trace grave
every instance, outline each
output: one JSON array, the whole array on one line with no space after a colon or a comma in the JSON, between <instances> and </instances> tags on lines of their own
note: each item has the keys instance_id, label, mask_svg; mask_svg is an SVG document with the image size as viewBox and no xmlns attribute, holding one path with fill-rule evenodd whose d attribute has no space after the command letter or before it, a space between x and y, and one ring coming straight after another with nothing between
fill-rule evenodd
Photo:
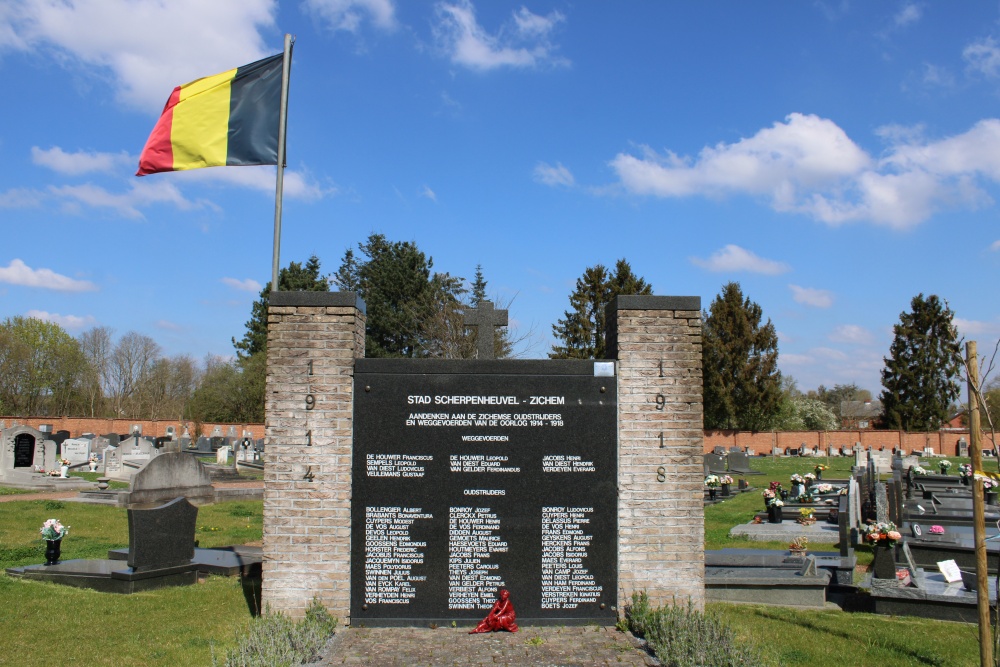
<instances>
[{"instance_id":1,"label":"grave","mask_svg":"<svg viewBox=\"0 0 1000 667\"><path fill-rule=\"evenodd\" d=\"M78 499L84 502L100 502L135 508L158 504L177 497L184 497L194 504L201 505L216 501L215 492L208 469L202 462L181 452L167 452L153 458L131 476L129 489L124 491L90 490L81 491Z\"/></svg>"},{"instance_id":2,"label":"grave","mask_svg":"<svg viewBox=\"0 0 1000 667\"><path fill-rule=\"evenodd\" d=\"M698 609L703 605L702 503L689 492L702 484L701 470L688 463L703 452L701 423L700 298L621 296L607 309L609 360L490 360L493 320L479 321L477 360L364 359L364 305L353 293L274 293L270 302L266 430L269 474L265 478L263 604L298 617L315 595L338 617L367 625L447 623L480 619L493 603L499 586L510 589L520 623L613 623L631 591L648 590L655 605L686 598Z\"/></svg>"},{"instance_id":3,"label":"grave","mask_svg":"<svg viewBox=\"0 0 1000 667\"><path fill-rule=\"evenodd\" d=\"M706 474L725 474L727 471L727 463L725 457L714 453L708 453L704 455L704 468Z\"/></svg>"},{"instance_id":4,"label":"grave","mask_svg":"<svg viewBox=\"0 0 1000 667\"><path fill-rule=\"evenodd\" d=\"M760 475L764 473L758 471L752 470L750 466L750 460L747 454L740 452L736 452L729 455L728 460L729 471L736 474L743 475Z\"/></svg>"},{"instance_id":5,"label":"grave","mask_svg":"<svg viewBox=\"0 0 1000 667\"><path fill-rule=\"evenodd\" d=\"M35 472L42 469L47 471L55 469L56 445L53 441L46 439L46 433L25 425L9 427L0 432L0 480L5 484L20 486L31 485L40 481L47 481Z\"/></svg>"},{"instance_id":6,"label":"grave","mask_svg":"<svg viewBox=\"0 0 1000 667\"><path fill-rule=\"evenodd\" d=\"M71 438L63 441L62 446L62 457L70 461L70 465L74 466L88 463L90 458L92 441L87 439L75 439Z\"/></svg>"},{"instance_id":7,"label":"grave","mask_svg":"<svg viewBox=\"0 0 1000 667\"><path fill-rule=\"evenodd\" d=\"M142 437L132 436L121 441L118 447L108 447L104 454L104 476L121 481L129 481L136 472L154 458L160 454L153 443Z\"/></svg>"},{"instance_id":8,"label":"grave","mask_svg":"<svg viewBox=\"0 0 1000 667\"><path fill-rule=\"evenodd\" d=\"M195 584L197 580L197 567L191 562L194 555L194 539L198 509L183 498L178 498L157 508L128 510L129 547L126 563L112 559L78 559L62 561L55 565L34 565L7 569L7 575L106 592L127 594L170 586Z\"/></svg>"}]
</instances>

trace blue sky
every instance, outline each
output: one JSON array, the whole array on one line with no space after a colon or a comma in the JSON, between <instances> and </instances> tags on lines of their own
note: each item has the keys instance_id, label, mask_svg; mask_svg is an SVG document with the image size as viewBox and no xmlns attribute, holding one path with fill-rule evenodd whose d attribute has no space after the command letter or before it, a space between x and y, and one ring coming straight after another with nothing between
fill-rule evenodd
<instances>
[{"instance_id":1,"label":"blue sky","mask_svg":"<svg viewBox=\"0 0 1000 667\"><path fill-rule=\"evenodd\" d=\"M170 0L8 0L0 5L0 74L5 92L0 119L0 318L28 314L59 322L73 335L98 325L152 336L168 355L230 355L261 286L270 278L275 170L268 167L215 168L135 178L138 155L173 86L280 52L284 33L296 35L291 85L282 264L319 255L326 273L335 271L344 252L375 232L417 243L439 270L470 278L481 263L492 294L510 305L511 322L531 341L521 354L543 358L552 345L551 326L568 307L568 295L586 267L623 258L662 295L699 295L706 309L726 281L737 280L780 332L780 368L803 388L854 382L876 393L895 322L917 293L936 294L950 302L960 333L988 351L1000 335L997 288L1000 265L1000 7L996 3L824 2L615 3L533 0L520 4L459 0L402 3L397 0Z\"/></svg>"}]
</instances>

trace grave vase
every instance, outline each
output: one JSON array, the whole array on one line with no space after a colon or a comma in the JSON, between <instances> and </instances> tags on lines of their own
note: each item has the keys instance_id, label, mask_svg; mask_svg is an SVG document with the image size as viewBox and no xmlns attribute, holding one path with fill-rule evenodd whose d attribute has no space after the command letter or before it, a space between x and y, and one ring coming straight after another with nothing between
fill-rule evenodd
<instances>
[{"instance_id":1,"label":"grave vase","mask_svg":"<svg viewBox=\"0 0 1000 667\"><path fill-rule=\"evenodd\" d=\"M984 498L986 504L993 505L997 505L998 501L998 492L994 491L986 491Z\"/></svg>"},{"instance_id":2,"label":"grave vase","mask_svg":"<svg viewBox=\"0 0 1000 667\"><path fill-rule=\"evenodd\" d=\"M873 546L873 576L877 579L890 579L895 580L896 576L895 569L895 563L893 553L893 547L878 545Z\"/></svg>"},{"instance_id":3,"label":"grave vase","mask_svg":"<svg viewBox=\"0 0 1000 667\"><path fill-rule=\"evenodd\" d=\"M717 489L714 487L709 487L708 491L709 493L709 499L713 501L716 500L717 494Z\"/></svg>"},{"instance_id":4,"label":"grave vase","mask_svg":"<svg viewBox=\"0 0 1000 667\"><path fill-rule=\"evenodd\" d=\"M948 467L941 465L940 468L940 472L943 476L948 474Z\"/></svg>"},{"instance_id":5,"label":"grave vase","mask_svg":"<svg viewBox=\"0 0 1000 667\"><path fill-rule=\"evenodd\" d=\"M730 489L730 485L728 484L722 484L722 496L725 497L729 497L731 494Z\"/></svg>"},{"instance_id":6,"label":"grave vase","mask_svg":"<svg viewBox=\"0 0 1000 667\"><path fill-rule=\"evenodd\" d=\"M61 544L61 540L46 540L46 547L45 554L46 560L45 565L54 565L58 563L60 556Z\"/></svg>"},{"instance_id":7,"label":"grave vase","mask_svg":"<svg viewBox=\"0 0 1000 667\"><path fill-rule=\"evenodd\" d=\"M787 500L789 496L789 492L787 490L783 489L779 492L782 500Z\"/></svg>"},{"instance_id":8,"label":"grave vase","mask_svg":"<svg viewBox=\"0 0 1000 667\"><path fill-rule=\"evenodd\" d=\"M64 479L68 477L69 466L63 464L60 468L60 473L61 471L60 478Z\"/></svg>"},{"instance_id":9,"label":"grave vase","mask_svg":"<svg viewBox=\"0 0 1000 667\"><path fill-rule=\"evenodd\" d=\"M773 504L768 507L768 522L778 524L782 523L783 519L782 511L782 507Z\"/></svg>"},{"instance_id":10,"label":"grave vase","mask_svg":"<svg viewBox=\"0 0 1000 667\"><path fill-rule=\"evenodd\" d=\"M96 461L90 461L89 464L89 469L92 473L97 471L97 465L98 465Z\"/></svg>"},{"instance_id":11,"label":"grave vase","mask_svg":"<svg viewBox=\"0 0 1000 667\"><path fill-rule=\"evenodd\" d=\"M816 476L816 480L818 481L822 480L822 470L818 470L815 472Z\"/></svg>"}]
</instances>

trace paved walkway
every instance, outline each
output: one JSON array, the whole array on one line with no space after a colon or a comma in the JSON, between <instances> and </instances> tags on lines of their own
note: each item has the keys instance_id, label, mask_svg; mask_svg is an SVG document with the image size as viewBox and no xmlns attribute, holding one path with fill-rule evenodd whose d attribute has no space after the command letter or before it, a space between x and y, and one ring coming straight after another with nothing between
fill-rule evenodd
<instances>
[{"instance_id":1,"label":"paved walkway","mask_svg":"<svg viewBox=\"0 0 1000 667\"><path fill-rule=\"evenodd\" d=\"M548 667L593 667L606 665L647 667L660 664L640 648L638 642L630 634L618 632L613 628L590 626L572 627L523 627L516 633L467 634L470 628L352 628L338 630L319 664L325 667L336 665L376 665L383 667L461 666L473 667L508 665Z\"/></svg>"}]
</instances>

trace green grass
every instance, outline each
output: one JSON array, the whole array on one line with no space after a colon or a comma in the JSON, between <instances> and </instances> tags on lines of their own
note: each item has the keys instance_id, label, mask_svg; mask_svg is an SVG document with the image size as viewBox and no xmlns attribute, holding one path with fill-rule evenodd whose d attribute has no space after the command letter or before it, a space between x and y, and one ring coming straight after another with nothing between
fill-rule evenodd
<instances>
[{"instance_id":1,"label":"green grass","mask_svg":"<svg viewBox=\"0 0 1000 667\"><path fill-rule=\"evenodd\" d=\"M757 647L771 665L877 665L881 667L910 667L916 665L930 665L943 667L973 665L979 663L978 630L976 625L907 617L895 617L837 611L806 610L778 607L711 603L706 606L708 611L719 615L742 641Z\"/></svg>"},{"instance_id":2,"label":"green grass","mask_svg":"<svg viewBox=\"0 0 1000 667\"><path fill-rule=\"evenodd\" d=\"M29 489L25 489L10 487L6 487L0 486L0 496L11 495L16 495L25 494L36 493L36 491Z\"/></svg>"},{"instance_id":3,"label":"green grass","mask_svg":"<svg viewBox=\"0 0 1000 667\"><path fill-rule=\"evenodd\" d=\"M28 667L48 665L211 665L213 646L218 659L235 644L235 628L252 618L238 578L210 577L203 584L119 596L45 583L19 580L0 573L0 627L5 627L0 664ZM0 568L43 563L44 544L38 532L45 519L57 518L72 528L62 544L62 559L106 558L108 549L128 547L127 514L123 508L48 500L0 502ZM262 501L220 503L199 508L196 537L202 547L223 546L261 540L262 528Z\"/></svg>"}]
</instances>

